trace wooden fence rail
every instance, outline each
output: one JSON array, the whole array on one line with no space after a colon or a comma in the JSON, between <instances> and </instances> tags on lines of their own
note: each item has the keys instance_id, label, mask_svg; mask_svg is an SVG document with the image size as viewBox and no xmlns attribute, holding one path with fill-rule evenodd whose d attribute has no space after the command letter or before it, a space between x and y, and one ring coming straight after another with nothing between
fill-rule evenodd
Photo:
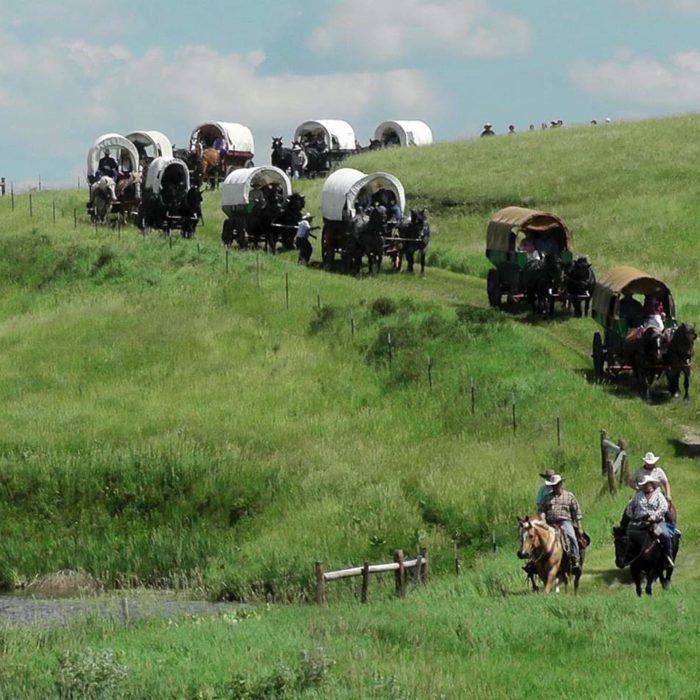
<instances>
[{"instance_id":1,"label":"wooden fence rail","mask_svg":"<svg viewBox=\"0 0 700 700\"><path fill-rule=\"evenodd\" d=\"M601 430L600 439L601 461L601 468L603 476L607 477L608 488L610 493L615 493L619 485L623 486L628 480L629 473L627 453L624 441L620 440L616 443L608 439L607 431ZM611 460L611 454L615 456Z\"/></svg>"},{"instance_id":2,"label":"wooden fence rail","mask_svg":"<svg viewBox=\"0 0 700 700\"><path fill-rule=\"evenodd\" d=\"M390 563L376 564L370 564L366 562L361 566L326 572L323 562L319 561L315 563L317 586L317 602L324 605L327 601L325 583L329 581L352 577L362 576L361 602L367 603L369 579L370 574L382 573L395 571L396 591L397 595L404 596L406 588L406 570L413 570L415 583L427 581L429 564L428 559L427 548L422 547L416 559L405 560L402 550L395 550L394 561Z\"/></svg>"}]
</instances>

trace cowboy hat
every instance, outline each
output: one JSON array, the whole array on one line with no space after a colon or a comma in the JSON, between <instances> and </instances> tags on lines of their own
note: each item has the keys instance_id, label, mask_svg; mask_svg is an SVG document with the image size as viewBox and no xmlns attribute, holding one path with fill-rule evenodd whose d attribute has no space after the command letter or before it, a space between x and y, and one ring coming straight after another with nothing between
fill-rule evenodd
<instances>
[{"instance_id":1,"label":"cowboy hat","mask_svg":"<svg viewBox=\"0 0 700 700\"><path fill-rule=\"evenodd\" d=\"M563 480L561 476L561 475L554 473L551 477L545 480L545 485L550 486L554 486L562 482Z\"/></svg>"},{"instance_id":2,"label":"cowboy hat","mask_svg":"<svg viewBox=\"0 0 700 700\"><path fill-rule=\"evenodd\" d=\"M645 464L650 465L654 465L659 461L660 457L655 455L653 452L647 452L642 459Z\"/></svg>"},{"instance_id":3,"label":"cowboy hat","mask_svg":"<svg viewBox=\"0 0 700 700\"><path fill-rule=\"evenodd\" d=\"M539 473L539 476L544 479L550 479L557 474L556 472L550 469L542 473Z\"/></svg>"},{"instance_id":4,"label":"cowboy hat","mask_svg":"<svg viewBox=\"0 0 700 700\"><path fill-rule=\"evenodd\" d=\"M637 485L640 488L647 484L651 483L658 487L659 485L658 480L649 475L645 475L640 479L638 480Z\"/></svg>"}]
</instances>

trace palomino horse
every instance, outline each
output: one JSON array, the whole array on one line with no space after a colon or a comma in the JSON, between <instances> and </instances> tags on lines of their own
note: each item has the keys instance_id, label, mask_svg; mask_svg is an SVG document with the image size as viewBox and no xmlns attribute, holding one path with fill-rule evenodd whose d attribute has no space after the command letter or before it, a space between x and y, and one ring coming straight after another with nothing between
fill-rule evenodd
<instances>
[{"instance_id":1,"label":"palomino horse","mask_svg":"<svg viewBox=\"0 0 700 700\"><path fill-rule=\"evenodd\" d=\"M564 548L563 541L564 534L559 530L532 516L528 516L524 518L518 518L519 526L519 549L516 555L521 559L528 559L534 566L539 577L544 584L544 592L559 591L559 580L567 587L571 571L569 557ZM579 589L580 571L573 576L575 593ZM581 562L583 565L584 551L581 548Z\"/></svg>"},{"instance_id":2,"label":"palomino horse","mask_svg":"<svg viewBox=\"0 0 700 700\"><path fill-rule=\"evenodd\" d=\"M697 338L695 324L682 323L673 332L666 355L667 375L669 390L674 398L679 396L680 382L680 374L684 375L684 399L689 399L689 393L690 377L692 369L692 359L694 348L694 343Z\"/></svg>"},{"instance_id":3,"label":"palomino horse","mask_svg":"<svg viewBox=\"0 0 700 700\"><path fill-rule=\"evenodd\" d=\"M113 206L117 201L117 196L114 179L106 175L101 177L90 186L90 201L88 205L92 220L98 222L104 222L106 218L111 211Z\"/></svg>"}]
</instances>

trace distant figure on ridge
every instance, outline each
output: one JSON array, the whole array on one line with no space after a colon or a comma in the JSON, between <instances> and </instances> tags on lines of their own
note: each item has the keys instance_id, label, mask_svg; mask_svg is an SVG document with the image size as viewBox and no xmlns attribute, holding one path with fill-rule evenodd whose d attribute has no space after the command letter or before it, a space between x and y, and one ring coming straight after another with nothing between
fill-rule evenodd
<instances>
[{"instance_id":1,"label":"distant figure on ridge","mask_svg":"<svg viewBox=\"0 0 700 700\"><path fill-rule=\"evenodd\" d=\"M480 135L480 137L496 135L492 128L492 124L488 123L486 123L483 128L483 130Z\"/></svg>"}]
</instances>

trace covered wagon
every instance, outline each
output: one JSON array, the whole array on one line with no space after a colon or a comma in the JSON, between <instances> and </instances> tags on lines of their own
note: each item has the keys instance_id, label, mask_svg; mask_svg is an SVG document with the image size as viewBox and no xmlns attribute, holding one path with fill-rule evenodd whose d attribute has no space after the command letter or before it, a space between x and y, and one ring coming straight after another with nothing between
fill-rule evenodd
<instances>
[{"instance_id":1,"label":"covered wagon","mask_svg":"<svg viewBox=\"0 0 700 700\"><path fill-rule=\"evenodd\" d=\"M579 316L581 303L589 299L594 283L590 262L586 256L579 257L573 266L572 237L567 224L557 215L544 211L512 206L502 209L492 216L487 227L486 255L494 267L487 274L487 293L490 306L499 307L504 294L510 303L527 299L533 306L533 310L547 316L552 315L556 300L567 306L573 302ZM584 284L576 287L569 278L571 274L577 275L584 271L587 276Z\"/></svg>"},{"instance_id":2,"label":"covered wagon","mask_svg":"<svg viewBox=\"0 0 700 700\"><path fill-rule=\"evenodd\" d=\"M321 174L329 172L333 166L349 155L355 153L357 148L355 133L351 125L343 120L331 119L305 121L295 129L293 141L301 146L305 153L308 161L306 168L308 174Z\"/></svg>"},{"instance_id":3,"label":"covered wagon","mask_svg":"<svg viewBox=\"0 0 700 700\"><path fill-rule=\"evenodd\" d=\"M393 121L389 120L383 122L376 127L374 134L374 140L379 142L383 146L416 146L429 145L433 143L433 136L430 128L424 121L410 120L403 120Z\"/></svg>"},{"instance_id":4,"label":"covered wagon","mask_svg":"<svg viewBox=\"0 0 700 700\"><path fill-rule=\"evenodd\" d=\"M253 167L253 161L255 150L253 134L248 127L238 123L215 121L198 125L192 132L190 139L190 150L214 148L222 154L222 169L227 175L232 169Z\"/></svg>"},{"instance_id":5,"label":"covered wagon","mask_svg":"<svg viewBox=\"0 0 700 700\"><path fill-rule=\"evenodd\" d=\"M141 131L133 131L125 137L136 146L142 166L145 166L156 158L160 157L173 158L173 147L171 142L167 136L161 132L156 130L145 130Z\"/></svg>"},{"instance_id":6,"label":"covered wagon","mask_svg":"<svg viewBox=\"0 0 700 700\"><path fill-rule=\"evenodd\" d=\"M241 248L263 244L268 251L274 253L278 240L287 248L292 248L296 228L302 216L305 202L303 195L293 193L290 179L285 172L275 166L260 166L248 169L234 170L226 178L222 186L222 209L227 217L222 227L222 241L229 247L235 240Z\"/></svg>"},{"instance_id":7,"label":"covered wagon","mask_svg":"<svg viewBox=\"0 0 700 700\"><path fill-rule=\"evenodd\" d=\"M90 186L90 198L86 205L92 221L104 221L109 214L116 214L121 221L131 220L137 212L141 194L141 179L139 154L134 144L124 136L111 132L102 135L96 139L88 151L87 158L87 180Z\"/></svg>"},{"instance_id":8,"label":"covered wagon","mask_svg":"<svg viewBox=\"0 0 700 700\"><path fill-rule=\"evenodd\" d=\"M174 229L180 229L182 237L189 238L193 236L201 216L201 194L198 188L191 185L188 166L181 160L169 156L155 158L148 167L138 217L139 226L143 229L150 228L160 229L168 234Z\"/></svg>"},{"instance_id":9,"label":"covered wagon","mask_svg":"<svg viewBox=\"0 0 700 700\"><path fill-rule=\"evenodd\" d=\"M386 210L397 207L402 217L406 204L403 184L393 175L383 172L367 174L353 168L341 168L330 174L325 181L322 190L322 210L323 220L322 243L322 256L324 265L328 270L338 254L347 268L358 268L363 255L368 255L371 270L374 264L378 269L382 256L392 248L392 235L395 229L386 218L382 221L379 217L382 207Z\"/></svg>"}]
</instances>

